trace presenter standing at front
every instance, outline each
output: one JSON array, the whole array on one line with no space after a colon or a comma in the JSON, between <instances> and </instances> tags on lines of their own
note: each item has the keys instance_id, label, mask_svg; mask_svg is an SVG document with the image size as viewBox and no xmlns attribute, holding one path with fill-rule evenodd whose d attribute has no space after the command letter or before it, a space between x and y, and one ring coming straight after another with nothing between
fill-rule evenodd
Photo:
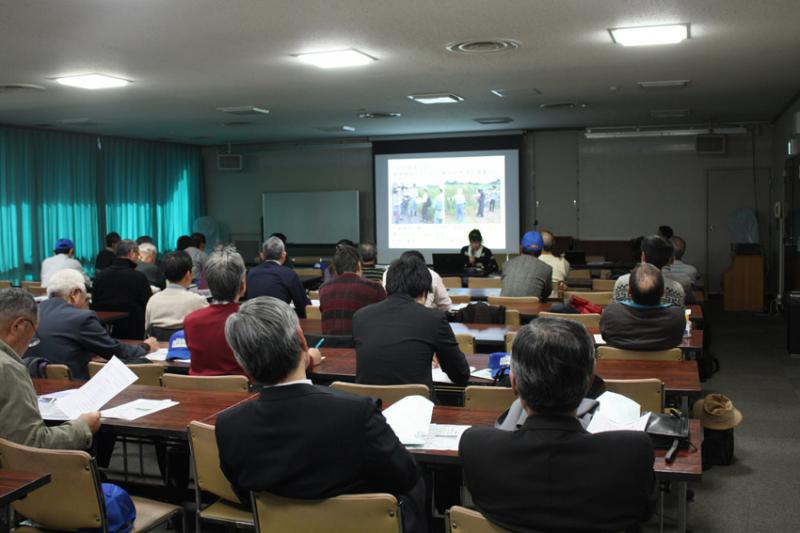
<instances>
[{"instance_id":1,"label":"presenter standing at front","mask_svg":"<svg viewBox=\"0 0 800 533\"><path fill-rule=\"evenodd\" d=\"M486 274L490 274L497 270L497 264L490 249L482 245L482 233L477 229L473 229L468 236L470 244L461 248L461 254L466 257L465 266L468 268L475 268L482 269Z\"/></svg>"}]
</instances>

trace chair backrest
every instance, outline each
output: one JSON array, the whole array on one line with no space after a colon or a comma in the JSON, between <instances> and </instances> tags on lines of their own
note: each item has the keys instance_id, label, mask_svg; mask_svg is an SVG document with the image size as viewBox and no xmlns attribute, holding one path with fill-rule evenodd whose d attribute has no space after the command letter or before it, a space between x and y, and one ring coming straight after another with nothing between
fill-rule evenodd
<instances>
[{"instance_id":1,"label":"chair backrest","mask_svg":"<svg viewBox=\"0 0 800 533\"><path fill-rule=\"evenodd\" d=\"M568 279L591 279L591 270L582 268L578 269L571 269L568 276Z\"/></svg>"},{"instance_id":2,"label":"chair backrest","mask_svg":"<svg viewBox=\"0 0 800 533\"><path fill-rule=\"evenodd\" d=\"M573 295L586 300L594 304L602 305L606 305L610 304L613 298L613 291L596 292L590 291L584 292L566 292L565 298L568 302ZM593 282L597 280L593 280Z\"/></svg>"},{"instance_id":3,"label":"chair backrest","mask_svg":"<svg viewBox=\"0 0 800 533\"><path fill-rule=\"evenodd\" d=\"M447 513L447 533L506 533L506 530L492 524L478 511L459 506L452 506Z\"/></svg>"},{"instance_id":4,"label":"chair backrest","mask_svg":"<svg viewBox=\"0 0 800 533\"><path fill-rule=\"evenodd\" d=\"M202 390L225 391L248 391L250 384L247 377L239 375L213 376L194 376L166 373L161 376L161 384L164 388L182 390Z\"/></svg>"},{"instance_id":5,"label":"chair backrest","mask_svg":"<svg viewBox=\"0 0 800 533\"><path fill-rule=\"evenodd\" d=\"M475 352L475 340L474 336L468 333L460 333L455 335L459 348L465 355L473 355Z\"/></svg>"},{"instance_id":6,"label":"chair backrest","mask_svg":"<svg viewBox=\"0 0 800 533\"><path fill-rule=\"evenodd\" d=\"M280 533L291 532L314 533L341 532L356 533L401 533L402 528L397 499L393 495L380 493L372 494L343 495L323 500L297 500L280 497L266 493L254 493L252 497L255 517L256 533Z\"/></svg>"},{"instance_id":7,"label":"chair backrest","mask_svg":"<svg viewBox=\"0 0 800 533\"><path fill-rule=\"evenodd\" d=\"M604 256L596 255L588 255L587 254L586 259L587 264L592 263L602 263L606 260Z\"/></svg>"},{"instance_id":8,"label":"chair backrest","mask_svg":"<svg viewBox=\"0 0 800 533\"><path fill-rule=\"evenodd\" d=\"M599 328L601 315L593 313L588 314L568 313L539 312L539 317L544 317L559 318L576 321L583 324L587 328Z\"/></svg>"},{"instance_id":9,"label":"chair backrest","mask_svg":"<svg viewBox=\"0 0 800 533\"><path fill-rule=\"evenodd\" d=\"M308 298L312 300L319 300L320 298L320 294L318 290L312 290L308 291Z\"/></svg>"},{"instance_id":10,"label":"chair backrest","mask_svg":"<svg viewBox=\"0 0 800 533\"><path fill-rule=\"evenodd\" d=\"M307 343L310 347L316 346L316 345L320 340L324 339L324 344L320 347L323 351L326 348L355 348L355 342L352 335L326 335L307 333L305 335Z\"/></svg>"},{"instance_id":11,"label":"chair backrest","mask_svg":"<svg viewBox=\"0 0 800 533\"><path fill-rule=\"evenodd\" d=\"M442 278L443 283L446 288L462 288L462 278L457 276L446 276Z\"/></svg>"},{"instance_id":12,"label":"chair backrest","mask_svg":"<svg viewBox=\"0 0 800 533\"><path fill-rule=\"evenodd\" d=\"M7 280L0 280L0 289L2 289L11 288L12 286L11 281Z\"/></svg>"},{"instance_id":13,"label":"chair backrest","mask_svg":"<svg viewBox=\"0 0 800 533\"><path fill-rule=\"evenodd\" d=\"M336 381L330 384L331 389L347 392L358 395L380 399L383 404L390 404L409 396L419 395L429 399L430 391L426 384L379 385L370 385Z\"/></svg>"},{"instance_id":14,"label":"chair backrest","mask_svg":"<svg viewBox=\"0 0 800 533\"><path fill-rule=\"evenodd\" d=\"M464 408L495 411L500 412L505 411L512 403L517 398L510 387L486 386L467 386L464 391Z\"/></svg>"},{"instance_id":15,"label":"chair backrest","mask_svg":"<svg viewBox=\"0 0 800 533\"><path fill-rule=\"evenodd\" d=\"M46 296L47 294L47 289L43 287L39 286L29 286L24 288L32 295L36 297L37 296Z\"/></svg>"},{"instance_id":16,"label":"chair backrest","mask_svg":"<svg viewBox=\"0 0 800 533\"><path fill-rule=\"evenodd\" d=\"M615 284L616 280L606 279L592 279L592 291L613 291Z\"/></svg>"},{"instance_id":17,"label":"chair backrest","mask_svg":"<svg viewBox=\"0 0 800 533\"><path fill-rule=\"evenodd\" d=\"M69 368L67 365L59 364L47 364L45 368L45 376L47 379L70 380L71 378L71 373Z\"/></svg>"},{"instance_id":18,"label":"chair backrest","mask_svg":"<svg viewBox=\"0 0 800 533\"><path fill-rule=\"evenodd\" d=\"M125 366L137 375L138 379L135 384L140 385L157 386L161 386L161 378L164 373L165 369L162 365L147 363L142 364L132 364ZM93 361L88 363L88 373L91 378L102 369L105 363Z\"/></svg>"},{"instance_id":19,"label":"chair backrest","mask_svg":"<svg viewBox=\"0 0 800 533\"><path fill-rule=\"evenodd\" d=\"M511 354L512 350L512 346L517 332L507 332L504 336L504 348L506 353Z\"/></svg>"},{"instance_id":20,"label":"chair backrest","mask_svg":"<svg viewBox=\"0 0 800 533\"><path fill-rule=\"evenodd\" d=\"M468 303L472 300L471 299L470 295L450 295L451 302L454 304Z\"/></svg>"},{"instance_id":21,"label":"chair backrest","mask_svg":"<svg viewBox=\"0 0 800 533\"><path fill-rule=\"evenodd\" d=\"M293 266L312 266L321 261L326 259L319 256L292 256L291 261Z\"/></svg>"},{"instance_id":22,"label":"chair backrest","mask_svg":"<svg viewBox=\"0 0 800 533\"><path fill-rule=\"evenodd\" d=\"M90 454L82 451L40 449L21 445L0 438L0 465L5 469L25 471L35 473L49 473L51 477L50 483L30 493L24 498L13 503L14 509L26 518L38 523L42 528L64 530L83 528L105 528L105 509L95 466Z\"/></svg>"},{"instance_id":23,"label":"chair backrest","mask_svg":"<svg viewBox=\"0 0 800 533\"><path fill-rule=\"evenodd\" d=\"M521 316L519 310L506 308L505 317L505 325L521 325Z\"/></svg>"},{"instance_id":24,"label":"chair backrest","mask_svg":"<svg viewBox=\"0 0 800 533\"><path fill-rule=\"evenodd\" d=\"M233 488L221 470L219 455L214 426L195 421L189 423L189 437L192 461L196 483L201 491L207 492L231 502L241 503Z\"/></svg>"},{"instance_id":25,"label":"chair backrest","mask_svg":"<svg viewBox=\"0 0 800 533\"><path fill-rule=\"evenodd\" d=\"M29 287L41 287L41 281L39 280L35 280L33 281L21 281L20 286L21 288L26 289Z\"/></svg>"},{"instance_id":26,"label":"chair backrest","mask_svg":"<svg viewBox=\"0 0 800 533\"><path fill-rule=\"evenodd\" d=\"M487 300L490 305L503 305L507 307L516 304L526 305L537 304L541 301L539 298L534 296L526 297L514 297L492 296L488 296Z\"/></svg>"},{"instance_id":27,"label":"chair backrest","mask_svg":"<svg viewBox=\"0 0 800 533\"><path fill-rule=\"evenodd\" d=\"M322 270L315 268L293 268L294 272L299 276L322 276L323 274Z\"/></svg>"},{"instance_id":28,"label":"chair backrest","mask_svg":"<svg viewBox=\"0 0 800 533\"><path fill-rule=\"evenodd\" d=\"M629 398L640 404L642 413L647 411L657 413L662 413L664 406L664 387L662 382L658 379L651 379L619 380L604 379L606 390L620 394Z\"/></svg>"},{"instance_id":29,"label":"chair backrest","mask_svg":"<svg viewBox=\"0 0 800 533\"><path fill-rule=\"evenodd\" d=\"M169 341L172 335L177 332L182 330L184 327L172 328L168 328L153 326L148 327L148 335L155 337L157 341L161 342L165 342Z\"/></svg>"},{"instance_id":30,"label":"chair backrest","mask_svg":"<svg viewBox=\"0 0 800 533\"><path fill-rule=\"evenodd\" d=\"M683 360L683 351L679 348L674 348L666 350L656 351L638 351L624 350L607 346L599 346L597 350L597 358L602 359L631 360L652 360L675 361Z\"/></svg>"},{"instance_id":31,"label":"chair backrest","mask_svg":"<svg viewBox=\"0 0 800 533\"><path fill-rule=\"evenodd\" d=\"M320 320L322 319L321 311L319 306L312 305L308 305L305 307L306 317L307 319Z\"/></svg>"},{"instance_id":32,"label":"chair backrest","mask_svg":"<svg viewBox=\"0 0 800 533\"><path fill-rule=\"evenodd\" d=\"M468 284L468 288L502 288L502 281L500 278L486 277L469 277Z\"/></svg>"}]
</instances>

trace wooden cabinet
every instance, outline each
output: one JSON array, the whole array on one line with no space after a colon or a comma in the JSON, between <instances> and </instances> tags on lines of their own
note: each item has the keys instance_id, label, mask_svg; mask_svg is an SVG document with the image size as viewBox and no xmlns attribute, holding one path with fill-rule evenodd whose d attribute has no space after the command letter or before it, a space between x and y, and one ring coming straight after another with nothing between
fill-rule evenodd
<instances>
[{"instance_id":1,"label":"wooden cabinet","mask_svg":"<svg viewBox=\"0 0 800 533\"><path fill-rule=\"evenodd\" d=\"M733 257L731 264L724 274L723 299L723 308L727 311L762 311L764 306L764 257L760 255L739 255Z\"/></svg>"}]
</instances>

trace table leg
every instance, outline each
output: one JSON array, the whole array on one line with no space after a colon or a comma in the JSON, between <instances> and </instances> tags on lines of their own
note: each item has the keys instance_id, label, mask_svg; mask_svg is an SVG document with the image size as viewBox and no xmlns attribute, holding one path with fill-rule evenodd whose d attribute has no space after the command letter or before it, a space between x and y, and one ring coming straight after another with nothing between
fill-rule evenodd
<instances>
[{"instance_id":1,"label":"table leg","mask_svg":"<svg viewBox=\"0 0 800 533\"><path fill-rule=\"evenodd\" d=\"M676 482L677 494L678 501L677 502L677 514L678 512L677 529L678 533L686 533L687 527L688 504L687 499L687 482L683 481L684 482Z\"/></svg>"}]
</instances>

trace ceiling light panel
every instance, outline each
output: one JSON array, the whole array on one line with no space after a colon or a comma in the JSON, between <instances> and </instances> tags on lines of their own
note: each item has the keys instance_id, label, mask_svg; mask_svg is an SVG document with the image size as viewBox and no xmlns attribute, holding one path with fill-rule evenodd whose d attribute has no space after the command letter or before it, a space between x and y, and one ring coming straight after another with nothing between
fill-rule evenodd
<instances>
[{"instance_id":1,"label":"ceiling light panel","mask_svg":"<svg viewBox=\"0 0 800 533\"><path fill-rule=\"evenodd\" d=\"M619 28L613 28L608 30L614 42L626 46L643 46L656 45L677 44L689 38L689 24L672 24L670 25L661 25L637 27Z\"/></svg>"},{"instance_id":2,"label":"ceiling light panel","mask_svg":"<svg viewBox=\"0 0 800 533\"><path fill-rule=\"evenodd\" d=\"M72 76L56 78L56 82L62 85L90 90L117 88L123 87L129 84L129 80L100 74L88 74L84 75Z\"/></svg>"},{"instance_id":3,"label":"ceiling light panel","mask_svg":"<svg viewBox=\"0 0 800 533\"><path fill-rule=\"evenodd\" d=\"M481 124L487 125L500 124L504 124L508 123L513 122L513 119L509 117L488 117L484 118L478 118L472 119Z\"/></svg>"},{"instance_id":4,"label":"ceiling light panel","mask_svg":"<svg viewBox=\"0 0 800 533\"><path fill-rule=\"evenodd\" d=\"M494 95L501 98L521 97L530 96L538 96L542 95L541 91L535 88L529 88L527 89L492 89L490 92Z\"/></svg>"},{"instance_id":5,"label":"ceiling light panel","mask_svg":"<svg viewBox=\"0 0 800 533\"><path fill-rule=\"evenodd\" d=\"M221 112L238 115L243 115L270 114L268 109L252 106L230 106L228 107L220 107L215 109Z\"/></svg>"},{"instance_id":6,"label":"ceiling light panel","mask_svg":"<svg viewBox=\"0 0 800 533\"><path fill-rule=\"evenodd\" d=\"M446 104L462 102L464 99L457 95L450 93L429 93L425 94L409 95L408 98L422 104Z\"/></svg>"},{"instance_id":7,"label":"ceiling light panel","mask_svg":"<svg viewBox=\"0 0 800 533\"><path fill-rule=\"evenodd\" d=\"M681 88L687 88L691 80L660 80L658 81L641 81L636 83L640 88L648 90L668 89Z\"/></svg>"},{"instance_id":8,"label":"ceiling light panel","mask_svg":"<svg viewBox=\"0 0 800 533\"><path fill-rule=\"evenodd\" d=\"M402 113L392 112L362 112L358 114L358 118L365 119L383 119L398 118L402 117Z\"/></svg>"},{"instance_id":9,"label":"ceiling light panel","mask_svg":"<svg viewBox=\"0 0 800 533\"><path fill-rule=\"evenodd\" d=\"M367 65L377 60L375 58L355 49L342 50L322 52L295 54L296 58L305 63L326 69L337 68L342 68Z\"/></svg>"}]
</instances>

